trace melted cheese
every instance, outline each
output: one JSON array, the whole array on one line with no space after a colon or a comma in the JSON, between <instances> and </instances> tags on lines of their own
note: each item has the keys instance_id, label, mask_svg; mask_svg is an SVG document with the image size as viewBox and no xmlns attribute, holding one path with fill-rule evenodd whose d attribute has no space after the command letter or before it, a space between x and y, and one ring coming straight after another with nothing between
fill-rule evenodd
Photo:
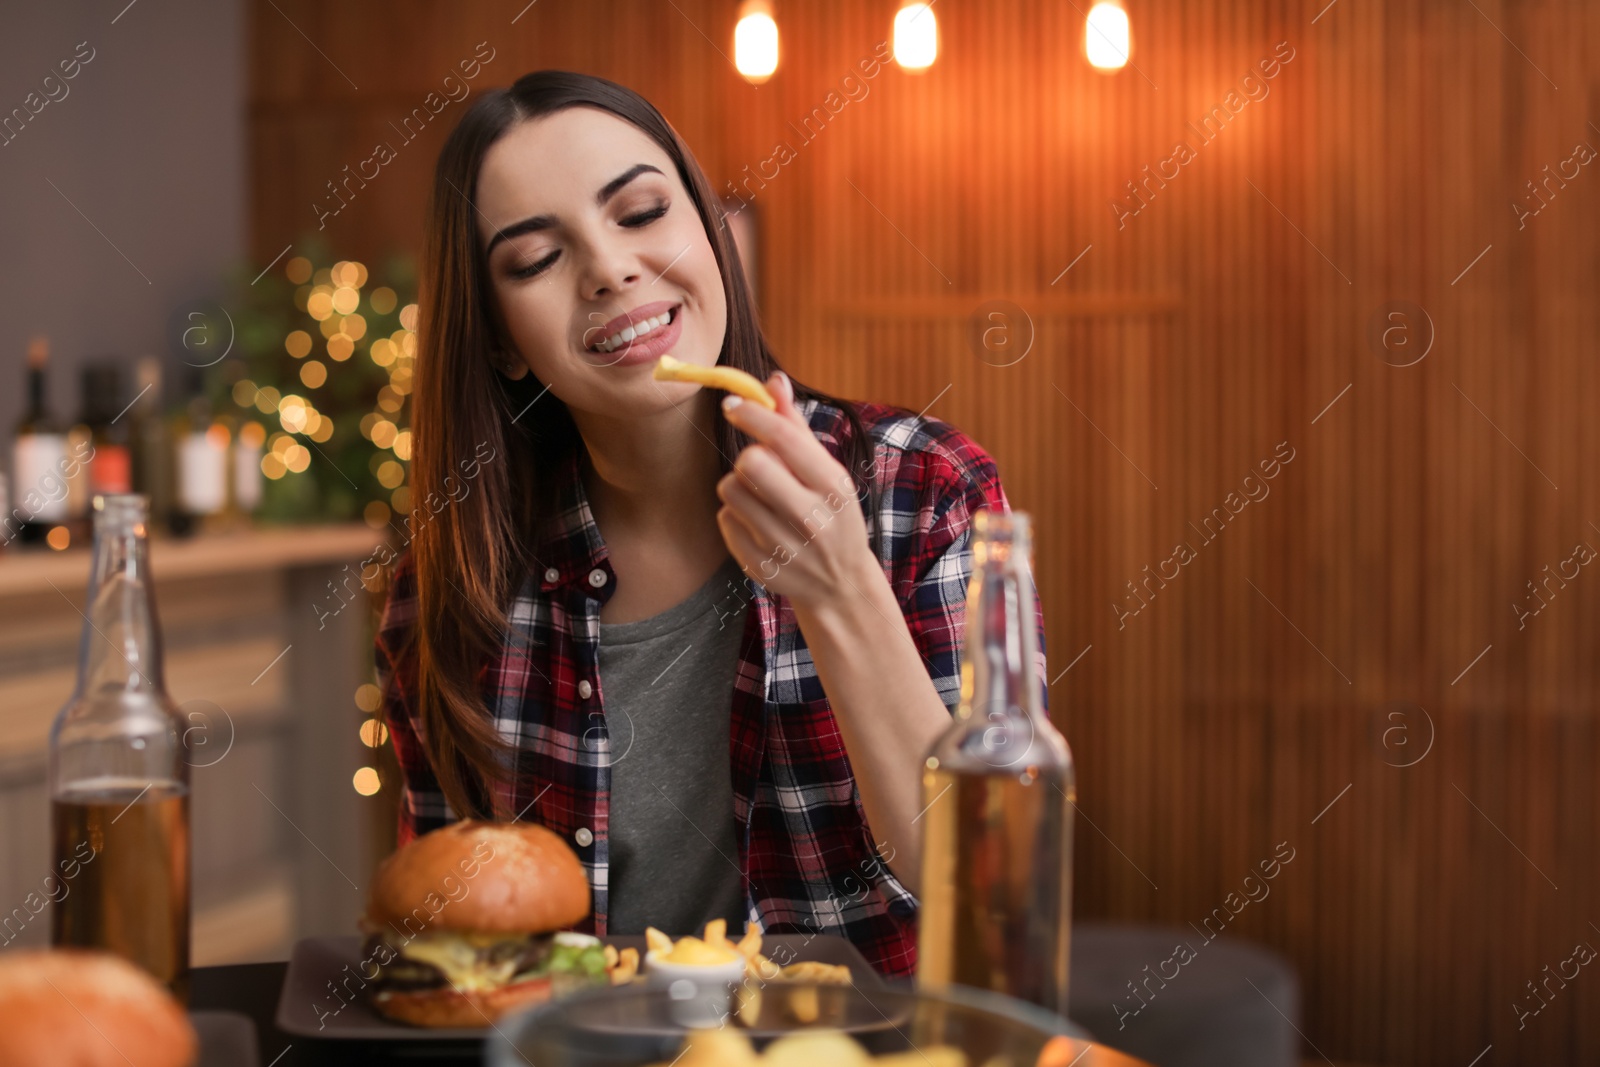
<instances>
[{"instance_id":1,"label":"melted cheese","mask_svg":"<svg viewBox=\"0 0 1600 1067\"><path fill-rule=\"evenodd\" d=\"M403 946L400 951L406 957L438 968L452 986L463 992L487 990L504 986L513 975L515 959L496 964L480 963L478 951L505 939L492 934L467 933L463 934L442 932L419 935Z\"/></svg>"},{"instance_id":2,"label":"melted cheese","mask_svg":"<svg viewBox=\"0 0 1600 1067\"><path fill-rule=\"evenodd\" d=\"M740 953L730 945L724 944L716 946L711 945L697 937L687 936L677 940L670 952L659 957L662 961L675 964L697 966L712 966L736 962L741 958Z\"/></svg>"}]
</instances>

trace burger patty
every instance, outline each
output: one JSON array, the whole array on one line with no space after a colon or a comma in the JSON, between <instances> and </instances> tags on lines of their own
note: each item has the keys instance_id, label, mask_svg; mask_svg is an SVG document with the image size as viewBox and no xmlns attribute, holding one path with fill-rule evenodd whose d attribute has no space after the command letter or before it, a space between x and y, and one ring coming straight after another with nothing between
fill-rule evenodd
<instances>
[{"instance_id":1,"label":"burger patty","mask_svg":"<svg viewBox=\"0 0 1600 1067\"><path fill-rule=\"evenodd\" d=\"M449 978L437 965L407 956L404 943L397 944L382 933L372 933L366 940L363 951L364 958L376 959L382 946L387 945L387 955L394 957L386 964L380 964L378 976L371 981L375 991L406 992L421 991L450 986ZM511 936L476 949L474 962L488 968L514 961L508 973L514 977L530 971L537 971L549 956L554 940L554 934Z\"/></svg>"}]
</instances>

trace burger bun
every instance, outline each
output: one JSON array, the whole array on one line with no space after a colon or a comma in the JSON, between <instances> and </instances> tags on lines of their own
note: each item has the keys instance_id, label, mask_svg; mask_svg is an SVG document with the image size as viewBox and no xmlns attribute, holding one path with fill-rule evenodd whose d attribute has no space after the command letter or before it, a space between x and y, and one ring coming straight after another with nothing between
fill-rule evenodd
<instances>
[{"instance_id":1,"label":"burger bun","mask_svg":"<svg viewBox=\"0 0 1600 1067\"><path fill-rule=\"evenodd\" d=\"M372 1006L380 1013L394 1020L418 1027L482 1030L509 1013L544 1003L551 998L552 984L550 977L542 977L491 990L459 992L448 988L414 992L380 992L372 998Z\"/></svg>"},{"instance_id":2,"label":"burger bun","mask_svg":"<svg viewBox=\"0 0 1600 1067\"><path fill-rule=\"evenodd\" d=\"M486 934L537 934L568 928L590 915L590 885L579 858L559 835L534 823L500 823L470 820L458 822L415 838L383 861L374 877L366 913L370 925L416 928L420 922L433 931L467 931Z\"/></svg>"},{"instance_id":3,"label":"burger bun","mask_svg":"<svg viewBox=\"0 0 1600 1067\"><path fill-rule=\"evenodd\" d=\"M163 986L135 965L108 953L73 949L49 950L17 950L0 953L0 1064L16 1067L192 1067L198 1055L198 1038L185 1012Z\"/></svg>"}]
</instances>

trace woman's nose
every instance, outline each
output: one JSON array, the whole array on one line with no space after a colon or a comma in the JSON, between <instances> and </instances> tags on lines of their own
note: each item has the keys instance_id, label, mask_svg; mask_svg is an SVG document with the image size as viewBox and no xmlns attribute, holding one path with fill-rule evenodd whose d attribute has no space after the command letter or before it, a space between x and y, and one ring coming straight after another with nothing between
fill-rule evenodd
<instances>
[{"instance_id":1,"label":"woman's nose","mask_svg":"<svg viewBox=\"0 0 1600 1067\"><path fill-rule=\"evenodd\" d=\"M584 291L583 296L591 301L615 295L637 284L641 276L642 268L636 255L622 247L602 241L592 244L583 283Z\"/></svg>"}]
</instances>

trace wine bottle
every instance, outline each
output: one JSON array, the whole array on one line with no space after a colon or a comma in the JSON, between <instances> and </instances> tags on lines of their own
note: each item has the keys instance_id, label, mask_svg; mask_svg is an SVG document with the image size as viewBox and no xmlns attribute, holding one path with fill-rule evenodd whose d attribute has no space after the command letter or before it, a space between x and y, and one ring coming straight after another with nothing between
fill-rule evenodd
<instances>
[{"instance_id":1,"label":"wine bottle","mask_svg":"<svg viewBox=\"0 0 1600 1067\"><path fill-rule=\"evenodd\" d=\"M48 339L40 335L31 340L28 346L26 380L27 406L15 430L11 485L11 511L4 526L4 537L29 544L43 542L51 529L69 521L68 490L70 480L68 442L65 428L55 421L48 410L46 372L49 350Z\"/></svg>"},{"instance_id":2,"label":"wine bottle","mask_svg":"<svg viewBox=\"0 0 1600 1067\"><path fill-rule=\"evenodd\" d=\"M973 518L973 571L968 585L960 697L953 723L933 747L925 763L923 787L923 852L917 981L931 987L959 984L998 991L1065 1015L1067 1008L1071 907L1072 839L1075 774L1070 749L1042 710L1044 685L1039 666L1029 518L1026 513L979 510Z\"/></svg>"},{"instance_id":3,"label":"wine bottle","mask_svg":"<svg viewBox=\"0 0 1600 1067\"><path fill-rule=\"evenodd\" d=\"M132 454L124 393L122 365L108 360L89 363L83 369L83 413L81 421L90 433L94 452L89 464L88 496L127 494L132 491Z\"/></svg>"}]
</instances>

